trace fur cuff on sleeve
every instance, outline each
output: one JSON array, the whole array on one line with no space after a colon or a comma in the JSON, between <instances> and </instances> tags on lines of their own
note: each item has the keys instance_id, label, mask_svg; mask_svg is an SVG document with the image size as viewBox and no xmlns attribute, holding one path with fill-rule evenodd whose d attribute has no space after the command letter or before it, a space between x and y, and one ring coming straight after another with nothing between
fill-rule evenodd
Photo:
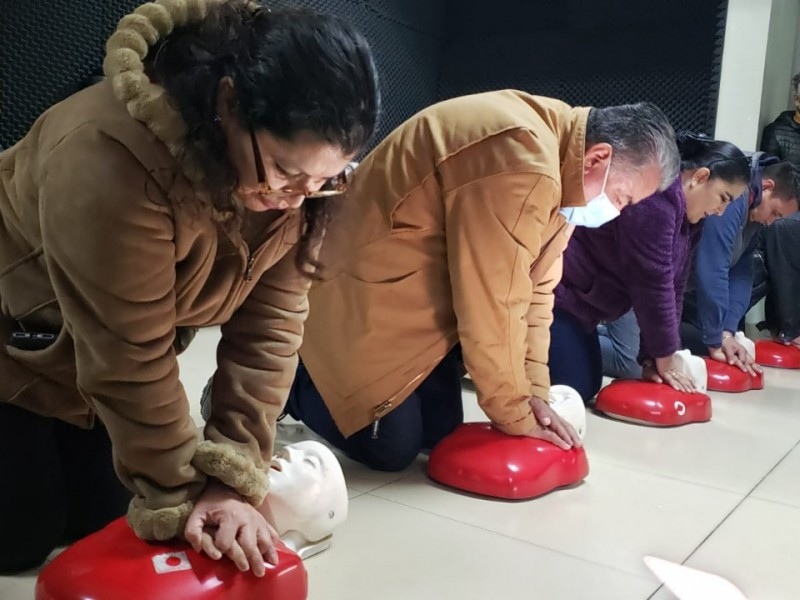
<instances>
[{"instance_id":1,"label":"fur cuff on sleeve","mask_svg":"<svg viewBox=\"0 0 800 600\"><path fill-rule=\"evenodd\" d=\"M206 440L199 444L192 460L192 464L207 475L216 479L236 491L254 506L260 506L263 502L268 490L268 478L266 469L255 464L253 460L240 453L232 446Z\"/></svg>"},{"instance_id":2,"label":"fur cuff on sleeve","mask_svg":"<svg viewBox=\"0 0 800 600\"><path fill-rule=\"evenodd\" d=\"M194 507L194 502L186 502L177 506L153 510L145 507L143 498L137 496L131 500L127 515L127 521L138 537L145 540L158 541L164 541L176 538L182 538L186 523Z\"/></svg>"}]
</instances>

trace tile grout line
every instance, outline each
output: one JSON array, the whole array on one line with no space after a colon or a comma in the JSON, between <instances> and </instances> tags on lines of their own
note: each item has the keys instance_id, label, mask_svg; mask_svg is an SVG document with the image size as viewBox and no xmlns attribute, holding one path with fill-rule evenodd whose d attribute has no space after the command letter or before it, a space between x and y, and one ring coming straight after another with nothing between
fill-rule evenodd
<instances>
[{"instance_id":1,"label":"tile grout line","mask_svg":"<svg viewBox=\"0 0 800 600\"><path fill-rule=\"evenodd\" d=\"M680 564L684 566L710 538L733 514L747 499L751 498L752 493L758 488L791 453L800 446L800 440L791 448L784 455L747 493L712 530L704 538L689 554ZM663 582L646 600L652 600L655 596L664 586Z\"/></svg>"},{"instance_id":2,"label":"tile grout line","mask_svg":"<svg viewBox=\"0 0 800 600\"><path fill-rule=\"evenodd\" d=\"M576 560L618 573L652 583L652 581L640 575L623 570L616 567L601 563L578 556L547 546L535 543L480 526L465 522L455 518L443 515L415 506L409 505L399 501L375 495L370 492L366 492L365 495L369 495L376 499L388 502L416 511L420 512L480 531L492 534L509 540L527 545L543 550L557 554L561 556Z\"/></svg>"},{"instance_id":3,"label":"tile grout line","mask_svg":"<svg viewBox=\"0 0 800 600\"><path fill-rule=\"evenodd\" d=\"M394 484L416 474L415 472L410 472L398 478L398 479L382 483L373 488L369 490L357 490L354 488L350 488L363 494L371 494L372 492ZM424 473L424 470L421 472Z\"/></svg>"},{"instance_id":4,"label":"tile grout line","mask_svg":"<svg viewBox=\"0 0 800 600\"><path fill-rule=\"evenodd\" d=\"M592 458L590 464L591 468L591 462L599 462L616 468L620 468L669 480L729 494L739 495L743 494L743 492L705 484L660 473L618 462L601 458ZM793 446L790 452L796 447L797 446ZM785 456L778 461L782 461Z\"/></svg>"}]
</instances>

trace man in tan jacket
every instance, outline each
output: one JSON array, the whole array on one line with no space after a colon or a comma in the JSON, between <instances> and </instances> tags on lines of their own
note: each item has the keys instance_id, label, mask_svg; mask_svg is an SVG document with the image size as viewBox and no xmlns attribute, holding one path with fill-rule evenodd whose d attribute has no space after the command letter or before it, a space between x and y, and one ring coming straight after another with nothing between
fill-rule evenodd
<instances>
[{"instance_id":1,"label":"man in tan jacket","mask_svg":"<svg viewBox=\"0 0 800 600\"><path fill-rule=\"evenodd\" d=\"M462 421L459 352L476 388L480 406L498 429L508 434L540 437L566 448L580 443L576 433L548 407L549 377L547 361L554 288L561 276L561 256L572 229L571 223L598 226L617 215L621 209L671 184L678 172L679 161L672 128L661 111L650 103L601 109L573 108L562 102L515 91L500 91L452 99L425 109L390 134L360 165L321 253L322 279L312 290L300 367L287 407L289 413L358 460L376 469L395 470L405 468L423 448L430 448Z\"/></svg>"}]
</instances>

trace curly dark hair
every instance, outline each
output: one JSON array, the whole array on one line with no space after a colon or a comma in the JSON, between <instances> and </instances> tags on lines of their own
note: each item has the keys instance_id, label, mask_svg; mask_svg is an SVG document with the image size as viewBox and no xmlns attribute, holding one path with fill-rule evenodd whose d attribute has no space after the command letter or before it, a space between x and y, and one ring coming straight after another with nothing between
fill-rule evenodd
<instances>
[{"instance_id":1,"label":"curly dark hair","mask_svg":"<svg viewBox=\"0 0 800 600\"><path fill-rule=\"evenodd\" d=\"M245 128L264 129L285 140L292 140L299 132L309 132L321 140L339 146L345 154L358 153L376 131L380 101L376 69L368 42L353 26L338 17L302 10L270 11L245 0L231 0L209 6L209 12L204 21L176 29L153 48L145 61L146 72L152 80L165 88L188 126L182 153L202 170L211 202L228 224L241 222L243 208L232 195L239 182L239 174L229 159L227 139L217 119L217 92L221 79L231 77L236 93L235 114ZM311 258L312 248L321 238L330 218L330 207L327 201L319 199L303 204L304 223L297 263L299 269L308 274L307 267L317 265Z\"/></svg>"}]
</instances>

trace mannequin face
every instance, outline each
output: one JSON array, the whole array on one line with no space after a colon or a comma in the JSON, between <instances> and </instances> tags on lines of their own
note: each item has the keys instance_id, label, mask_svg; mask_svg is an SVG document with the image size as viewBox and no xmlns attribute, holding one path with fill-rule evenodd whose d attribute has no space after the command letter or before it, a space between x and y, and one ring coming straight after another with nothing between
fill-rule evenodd
<instances>
[{"instance_id":1,"label":"mannequin face","mask_svg":"<svg viewBox=\"0 0 800 600\"><path fill-rule=\"evenodd\" d=\"M556 385L551 387L549 395L549 403L552 409L563 419L572 425L579 437L583 440L586 430L586 411L582 400L578 392L569 386L561 385Z\"/></svg>"},{"instance_id":2,"label":"mannequin face","mask_svg":"<svg viewBox=\"0 0 800 600\"><path fill-rule=\"evenodd\" d=\"M267 498L280 536L289 531L299 531L308 541L317 541L329 535L336 526L345 520L347 515L348 501L344 477L337 459L330 449L317 441L303 441L283 448L274 456L270 471L270 490Z\"/></svg>"}]
</instances>

